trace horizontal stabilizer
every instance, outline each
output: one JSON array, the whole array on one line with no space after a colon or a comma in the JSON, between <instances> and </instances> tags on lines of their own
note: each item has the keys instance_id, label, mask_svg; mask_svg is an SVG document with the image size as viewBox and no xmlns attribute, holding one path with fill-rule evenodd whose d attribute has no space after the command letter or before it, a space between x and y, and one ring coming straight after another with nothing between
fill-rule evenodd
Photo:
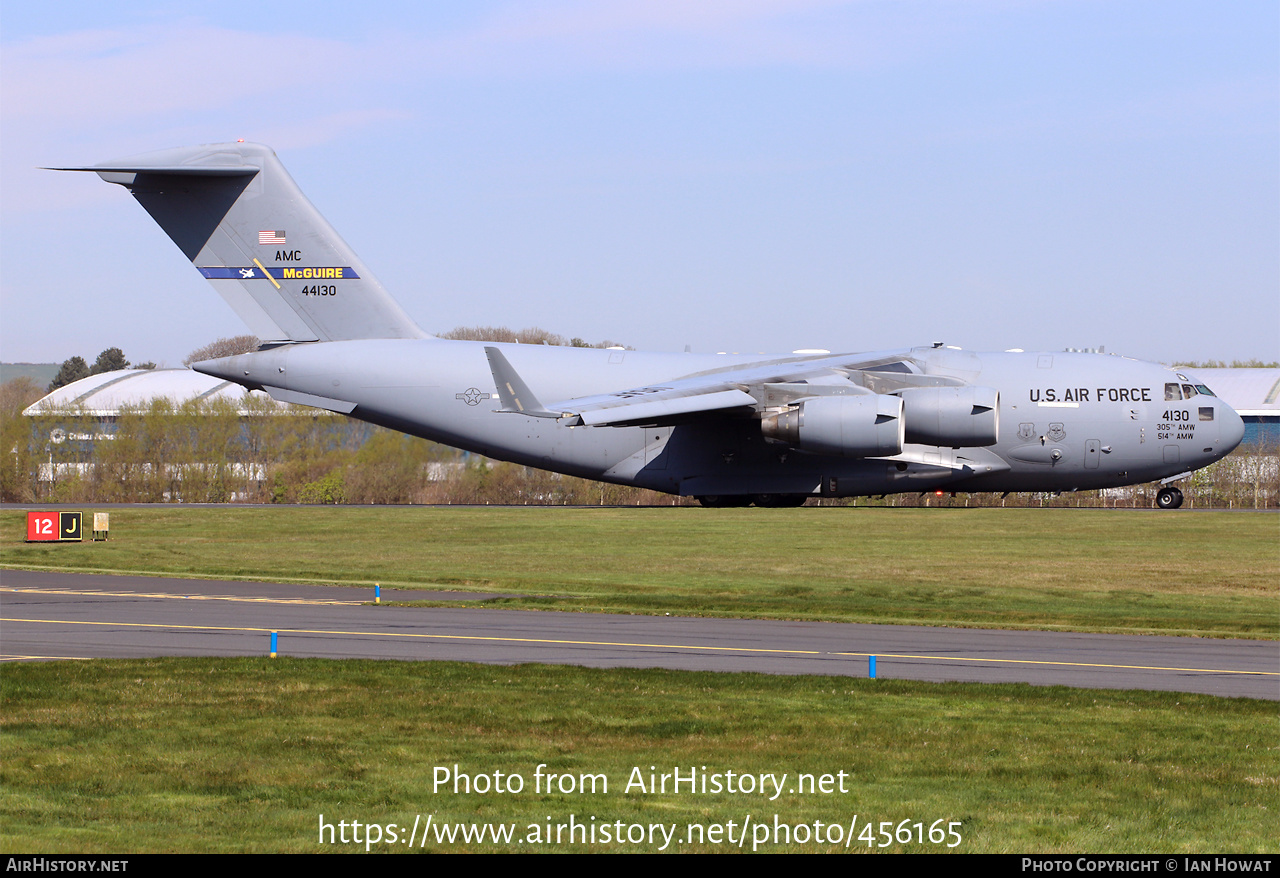
<instances>
[{"instance_id":1,"label":"horizontal stabilizer","mask_svg":"<svg viewBox=\"0 0 1280 878\"><path fill-rule=\"evenodd\" d=\"M292 404L303 405L326 410L342 414L350 414L356 407L356 403L319 396L302 392L264 385L263 389L276 401Z\"/></svg>"},{"instance_id":2,"label":"horizontal stabilizer","mask_svg":"<svg viewBox=\"0 0 1280 878\"><path fill-rule=\"evenodd\" d=\"M127 174L136 175L140 173L173 176L187 175L192 176L251 176L260 172L261 168L245 165L223 166L197 165L141 165L135 164L126 166L102 165L56 168L42 168L46 170L92 172L97 173L109 182L123 182L116 179L108 179L108 176ZM133 181L129 181L126 185L131 185Z\"/></svg>"}]
</instances>

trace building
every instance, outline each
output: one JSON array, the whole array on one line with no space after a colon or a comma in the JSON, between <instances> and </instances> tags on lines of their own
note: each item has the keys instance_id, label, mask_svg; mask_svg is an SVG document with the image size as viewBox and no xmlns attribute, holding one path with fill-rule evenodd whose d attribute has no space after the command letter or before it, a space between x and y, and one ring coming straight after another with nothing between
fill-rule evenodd
<instances>
[{"instance_id":1,"label":"building","mask_svg":"<svg viewBox=\"0 0 1280 878\"><path fill-rule=\"evenodd\" d=\"M269 400L265 393L255 392L248 395L242 386L184 368L146 370L130 369L95 374L56 389L24 410L25 415L35 417L75 409L84 415L107 419L117 418L122 409L146 407L154 398L165 398L180 403L193 399L208 400L224 400L239 404L247 397Z\"/></svg>"}]
</instances>

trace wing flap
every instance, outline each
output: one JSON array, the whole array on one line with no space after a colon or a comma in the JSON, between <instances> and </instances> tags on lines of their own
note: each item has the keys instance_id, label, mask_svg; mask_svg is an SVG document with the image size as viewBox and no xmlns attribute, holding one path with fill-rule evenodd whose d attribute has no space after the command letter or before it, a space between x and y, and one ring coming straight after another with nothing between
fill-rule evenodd
<instances>
[{"instance_id":1,"label":"wing flap","mask_svg":"<svg viewBox=\"0 0 1280 878\"><path fill-rule=\"evenodd\" d=\"M640 400L615 401L611 404L601 404L593 406L573 405L568 410L588 426L603 426L660 422L665 420L694 414L718 412L739 408L756 406L756 399L738 388L717 391L691 394L687 391L668 396L656 394Z\"/></svg>"}]
</instances>

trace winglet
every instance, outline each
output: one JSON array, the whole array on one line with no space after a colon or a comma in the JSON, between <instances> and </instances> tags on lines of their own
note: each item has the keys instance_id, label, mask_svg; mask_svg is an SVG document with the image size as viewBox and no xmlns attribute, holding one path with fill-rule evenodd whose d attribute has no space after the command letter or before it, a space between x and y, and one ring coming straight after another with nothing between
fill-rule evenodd
<instances>
[{"instance_id":1,"label":"winglet","mask_svg":"<svg viewBox=\"0 0 1280 878\"><path fill-rule=\"evenodd\" d=\"M485 350L502 405L501 412L519 413L534 417L559 418L561 414L548 411L544 408L498 348L486 345Z\"/></svg>"}]
</instances>

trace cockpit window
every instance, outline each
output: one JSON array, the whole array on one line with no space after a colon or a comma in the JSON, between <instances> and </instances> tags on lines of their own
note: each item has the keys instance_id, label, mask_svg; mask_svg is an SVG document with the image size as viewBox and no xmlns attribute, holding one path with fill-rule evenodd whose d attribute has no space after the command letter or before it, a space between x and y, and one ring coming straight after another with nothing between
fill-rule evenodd
<instances>
[{"instance_id":1,"label":"cockpit window","mask_svg":"<svg viewBox=\"0 0 1280 878\"><path fill-rule=\"evenodd\" d=\"M1165 383L1165 401L1172 401L1187 400L1199 394L1211 396L1217 396L1208 387L1202 384L1193 385L1189 384Z\"/></svg>"},{"instance_id":2,"label":"cockpit window","mask_svg":"<svg viewBox=\"0 0 1280 878\"><path fill-rule=\"evenodd\" d=\"M1201 406L1199 409L1199 421L1214 421L1214 408Z\"/></svg>"}]
</instances>

